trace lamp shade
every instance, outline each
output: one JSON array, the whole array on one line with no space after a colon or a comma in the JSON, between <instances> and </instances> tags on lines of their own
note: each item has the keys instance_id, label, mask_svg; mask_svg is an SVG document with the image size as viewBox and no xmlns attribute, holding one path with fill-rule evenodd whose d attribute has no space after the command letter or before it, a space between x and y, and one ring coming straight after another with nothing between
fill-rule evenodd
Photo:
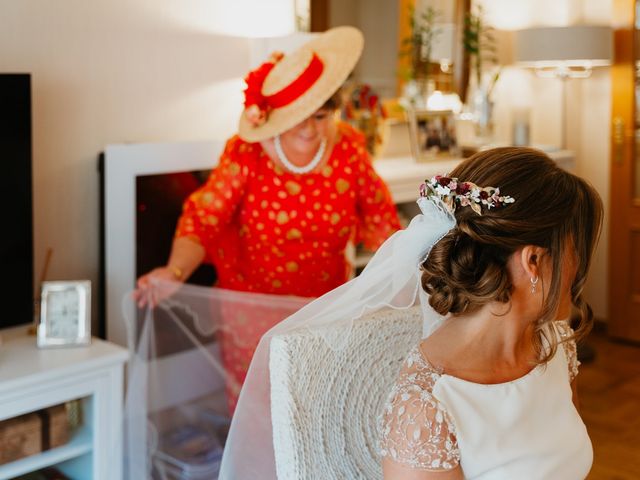
<instances>
[{"instance_id":1,"label":"lamp shade","mask_svg":"<svg viewBox=\"0 0 640 480\"><path fill-rule=\"evenodd\" d=\"M517 31L515 37L515 47L514 58L517 65L522 66L542 67L555 66L561 64L569 66L602 66L611 64L612 52L612 32L610 26L599 26L575 25L577 26L531 28Z\"/></svg>"}]
</instances>

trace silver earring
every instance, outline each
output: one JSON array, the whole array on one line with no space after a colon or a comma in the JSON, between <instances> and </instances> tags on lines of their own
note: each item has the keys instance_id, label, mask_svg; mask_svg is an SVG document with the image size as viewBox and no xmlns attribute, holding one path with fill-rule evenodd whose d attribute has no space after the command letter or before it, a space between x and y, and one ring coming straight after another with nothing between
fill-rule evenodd
<instances>
[{"instance_id":1,"label":"silver earring","mask_svg":"<svg viewBox=\"0 0 640 480\"><path fill-rule=\"evenodd\" d=\"M534 278L530 278L531 288L531 293L534 294L536 293L536 287L539 280L539 278L537 275L534 280Z\"/></svg>"}]
</instances>

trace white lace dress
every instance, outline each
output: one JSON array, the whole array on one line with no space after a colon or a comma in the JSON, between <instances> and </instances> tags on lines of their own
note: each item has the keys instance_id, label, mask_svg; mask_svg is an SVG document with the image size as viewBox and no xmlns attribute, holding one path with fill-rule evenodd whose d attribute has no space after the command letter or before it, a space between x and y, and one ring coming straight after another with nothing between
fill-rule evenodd
<instances>
[{"instance_id":1,"label":"white lace dress","mask_svg":"<svg viewBox=\"0 0 640 480\"><path fill-rule=\"evenodd\" d=\"M553 358L544 366L538 366L525 376L506 383L487 385L467 381L447 375L428 363L417 347L409 353L401 373L392 390L379 423L382 457L388 456L396 462L421 470L450 470L460 464L466 479L576 480L585 478L591 467L593 456L591 443L584 424L574 406L570 384L578 372L575 341L561 343ZM566 322L556 322L559 336L565 337L573 333Z\"/></svg>"}]
</instances>

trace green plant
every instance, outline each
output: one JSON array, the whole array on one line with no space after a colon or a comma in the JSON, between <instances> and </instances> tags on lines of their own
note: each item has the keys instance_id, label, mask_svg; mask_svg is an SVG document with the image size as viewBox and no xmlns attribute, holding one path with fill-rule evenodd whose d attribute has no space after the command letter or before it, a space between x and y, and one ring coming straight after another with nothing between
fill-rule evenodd
<instances>
[{"instance_id":1,"label":"green plant","mask_svg":"<svg viewBox=\"0 0 640 480\"><path fill-rule=\"evenodd\" d=\"M477 4L467 15L465 19L465 25L463 35L463 41L464 47L469 56L470 62L476 78L476 83L479 87L482 83L482 78L485 68L496 66L498 63L496 41L494 28L487 24L483 7ZM498 78L500 71L498 69L491 78L488 88L492 89Z\"/></svg>"},{"instance_id":2,"label":"green plant","mask_svg":"<svg viewBox=\"0 0 640 480\"><path fill-rule=\"evenodd\" d=\"M432 48L437 36L441 33L440 29L436 27L436 22L441 13L431 6L427 6L424 10L417 15L413 6L410 5L408 15L410 26L410 35L402 40L402 46L400 55L409 57L409 65L408 70L400 74L406 79L417 79L426 81L429 75L430 64Z\"/></svg>"}]
</instances>

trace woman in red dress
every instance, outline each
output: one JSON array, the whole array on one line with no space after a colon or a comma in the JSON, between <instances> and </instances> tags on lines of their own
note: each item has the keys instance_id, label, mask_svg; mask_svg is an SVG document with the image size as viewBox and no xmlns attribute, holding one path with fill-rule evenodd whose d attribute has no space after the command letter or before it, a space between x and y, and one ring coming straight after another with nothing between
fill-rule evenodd
<instances>
[{"instance_id":1,"label":"woman in red dress","mask_svg":"<svg viewBox=\"0 0 640 480\"><path fill-rule=\"evenodd\" d=\"M362 243L372 251L400 227L395 208L386 185L373 169L363 135L345 123L334 120L339 103L337 90L353 68L362 50L362 33L351 27L340 27L326 32L286 57L276 57L248 75L245 96L245 110L240 120L239 133L228 141L219 163L203 186L188 197L184 205L167 265L154 270L138 279L138 298L142 305L148 300L147 291L152 280L185 281L202 261L214 264L218 275L218 287L241 291L309 297L317 297L344 283L352 273L346 255L348 242ZM227 373L241 386L259 338L274 324L274 319L258 315L223 314L222 355ZM228 391L232 409L238 392ZM242 341L231 344L231 336Z\"/></svg>"}]
</instances>

